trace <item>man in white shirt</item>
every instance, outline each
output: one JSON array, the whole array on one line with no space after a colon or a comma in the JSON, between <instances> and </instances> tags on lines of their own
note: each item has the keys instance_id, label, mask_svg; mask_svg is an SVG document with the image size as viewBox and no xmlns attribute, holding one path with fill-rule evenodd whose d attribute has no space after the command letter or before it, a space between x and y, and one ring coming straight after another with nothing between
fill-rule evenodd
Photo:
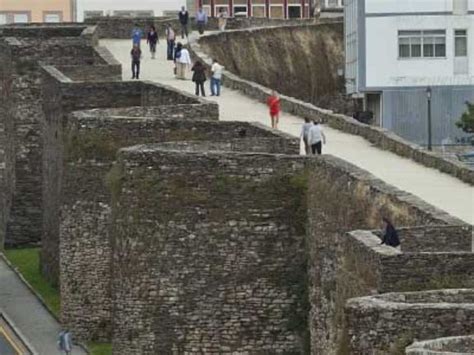
<instances>
[{"instance_id":1,"label":"man in white shirt","mask_svg":"<svg viewBox=\"0 0 474 355\"><path fill-rule=\"evenodd\" d=\"M310 128L313 126L313 122L308 118L305 118L305 123L303 124L300 136L300 139L304 139L303 140L305 147L305 151L306 155L310 155L311 153L311 146L308 142L308 136Z\"/></svg>"},{"instance_id":2,"label":"man in white shirt","mask_svg":"<svg viewBox=\"0 0 474 355\"><path fill-rule=\"evenodd\" d=\"M211 96L220 96L220 92L221 82L222 76L223 66L220 65L216 59L214 59L211 68L211 79L210 84Z\"/></svg>"},{"instance_id":3,"label":"man in white shirt","mask_svg":"<svg viewBox=\"0 0 474 355\"><path fill-rule=\"evenodd\" d=\"M308 136L308 143L311 147L311 150L313 155L317 153L319 155L323 154L322 153L322 144L326 144L326 138L322 130L322 128L319 121L315 120L313 126L309 129Z\"/></svg>"}]
</instances>

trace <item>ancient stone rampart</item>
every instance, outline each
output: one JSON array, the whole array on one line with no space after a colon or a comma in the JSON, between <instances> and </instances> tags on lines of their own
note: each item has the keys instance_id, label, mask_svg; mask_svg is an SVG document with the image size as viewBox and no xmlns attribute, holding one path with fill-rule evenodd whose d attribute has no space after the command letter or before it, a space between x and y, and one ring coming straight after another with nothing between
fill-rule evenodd
<instances>
[{"instance_id":1,"label":"ancient stone rampart","mask_svg":"<svg viewBox=\"0 0 474 355\"><path fill-rule=\"evenodd\" d=\"M94 54L97 41L93 30L82 25L49 27L39 26L27 26L1 27L0 32L0 76L2 91L2 114L0 118L0 126L3 151L0 155L1 163L6 164L2 186L2 217L0 221L0 242L3 246L3 238L8 245L16 245L36 243L40 242L42 231L42 208L41 185L42 174L41 157L42 153L41 122L43 118L41 88L42 81L40 64L63 65L106 65L104 58Z\"/></svg>"},{"instance_id":2,"label":"ancient stone rampart","mask_svg":"<svg viewBox=\"0 0 474 355\"><path fill-rule=\"evenodd\" d=\"M63 195L62 189L64 162L68 158L63 156L68 148L74 152L84 150L92 151L96 155L88 159L96 159L101 162L100 157L113 160L117 149L128 142L135 144L143 141L134 141L132 137L124 136L124 142L113 142L101 136L102 132L91 132L89 137L85 134L79 138L72 136L67 130L69 114L76 110L113 107L134 107L136 111L143 110L148 106L151 112L159 113L164 117L168 117L168 112L182 113L197 120L203 118L216 121L218 117L218 109L216 104L209 103L184 93L180 93L165 86L144 82L125 82L117 81L103 82L73 81L55 67L45 66L43 70L43 135L45 150L43 155L44 175L43 192L44 204L43 223L44 231L42 240L43 246L41 259L43 274L57 283L59 272L59 212L61 207L58 203L59 197ZM153 140L153 133L145 130L142 137L134 133L139 138ZM84 122L89 114L84 113ZM160 126L163 131L166 129Z\"/></svg>"},{"instance_id":3,"label":"ancient stone rampart","mask_svg":"<svg viewBox=\"0 0 474 355\"><path fill-rule=\"evenodd\" d=\"M350 354L358 355L370 354L404 353L405 347L412 342L414 336L420 340L451 336L470 335L474 327L474 293L472 289L460 289L456 290L448 290L405 293L389 293L383 295L351 299L347 304L346 310L350 344Z\"/></svg>"},{"instance_id":4,"label":"ancient stone rampart","mask_svg":"<svg viewBox=\"0 0 474 355\"><path fill-rule=\"evenodd\" d=\"M462 163L447 159L435 152L431 152L400 137L386 129L361 123L353 118L342 114L337 114L330 110L323 109L296 97L292 91L286 95L280 95L282 110L303 118L320 119L331 127L350 134L361 136L379 148L390 151L400 156L411 159L421 164L451 175L474 186L474 169L469 167ZM254 77L244 78L239 76L239 72L224 70L222 79L225 86L243 93L261 102L266 102L271 92L270 88L255 82ZM232 43L232 35L243 36L238 30L224 34L213 34L201 37L197 42L191 42L191 51L194 57L209 65L212 63L213 51L206 51L206 41L221 42L219 36L226 36L228 41ZM294 81L292 76L281 81ZM264 71L265 64L258 69ZM262 56L267 58L267 53ZM264 32L271 29L263 29ZM235 67L231 64L230 68Z\"/></svg>"},{"instance_id":5,"label":"ancient stone rampart","mask_svg":"<svg viewBox=\"0 0 474 355\"><path fill-rule=\"evenodd\" d=\"M116 310L114 321L114 352L118 354L143 353L277 353L304 353L306 318L304 291L306 272L304 237L304 158L258 153L243 153L209 150L216 147L214 142L208 147L203 144L184 147L171 145L139 146L122 150L118 161L113 212L113 232L116 237L113 263L114 277L113 281Z\"/></svg>"},{"instance_id":6,"label":"ancient stone rampart","mask_svg":"<svg viewBox=\"0 0 474 355\"><path fill-rule=\"evenodd\" d=\"M409 355L469 355L474 353L474 334L469 336L462 336L448 337L429 340L416 342L412 345L406 348L406 354Z\"/></svg>"},{"instance_id":7,"label":"ancient stone rampart","mask_svg":"<svg viewBox=\"0 0 474 355\"><path fill-rule=\"evenodd\" d=\"M355 229L379 229L383 215L389 218L399 227L438 225L464 225L462 221L452 217L430 206L409 194L387 185L366 172L336 158L326 157L310 161L308 196L308 242L310 257L310 302L312 306L310 321L313 354L335 354L340 346L345 344L343 337L343 309L345 301L351 297L370 294L372 288L358 291L367 293L353 295L341 292L337 287L338 271L341 261L338 256L338 245L348 232ZM369 250L360 252L361 256L353 266L365 270L370 259L370 265L377 265L377 260L371 261ZM368 268L369 280L372 271ZM463 235L473 232L472 228ZM357 248L351 255L356 254Z\"/></svg>"},{"instance_id":8,"label":"ancient stone rampart","mask_svg":"<svg viewBox=\"0 0 474 355\"><path fill-rule=\"evenodd\" d=\"M92 26L97 26L97 32L100 38L119 39L130 39L132 29L137 25L146 32L152 24L155 26L161 38L165 36L165 28L167 24L171 25L178 35L180 35L181 27L178 18L157 17L143 18L131 18L107 16L103 17L85 19L85 24ZM228 18L226 29L230 30L257 27L267 27L272 26L312 24L315 20L311 19L299 19L289 20L261 18ZM217 18L209 18L209 22L206 29L212 31L218 30ZM195 19L191 18L189 24L189 30L197 30Z\"/></svg>"}]
</instances>

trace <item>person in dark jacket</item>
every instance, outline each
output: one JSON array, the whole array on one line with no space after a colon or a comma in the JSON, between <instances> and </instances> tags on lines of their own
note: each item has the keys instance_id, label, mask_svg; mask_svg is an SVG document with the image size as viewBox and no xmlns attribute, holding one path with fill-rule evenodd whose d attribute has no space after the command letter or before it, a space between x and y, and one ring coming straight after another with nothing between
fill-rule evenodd
<instances>
[{"instance_id":1,"label":"person in dark jacket","mask_svg":"<svg viewBox=\"0 0 474 355\"><path fill-rule=\"evenodd\" d=\"M183 40L186 35L186 38L188 38L188 30L189 14L187 10L182 5L181 10L179 13L179 21L181 25L181 35Z\"/></svg>"},{"instance_id":2,"label":"person in dark jacket","mask_svg":"<svg viewBox=\"0 0 474 355\"><path fill-rule=\"evenodd\" d=\"M152 25L147 35L147 42L149 46L151 54L152 59L155 59L156 49L157 44L159 40L158 38L158 34L156 31L156 30L155 26Z\"/></svg>"},{"instance_id":3,"label":"person in dark jacket","mask_svg":"<svg viewBox=\"0 0 474 355\"><path fill-rule=\"evenodd\" d=\"M142 54L140 47L136 43L131 50L132 70L132 79L139 79L140 69L140 65Z\"/></svg>"},{"instance_id":4,"label":"person in dark jacket","mask_svg":"<svg viewBox=\"0 0 474 355\"><path fill-rule=\"evenodd\" d=\"M395 247L395 248L400 246L400 243L397 230L395 228L391 222L388 218L385 217L381 220L383 220L384 228L384 233L383 235L381 244L385 244L389 246Z\"/></svg>"},{"instance_id":5,"label":"person in dark jacket","mask_svg":"<svg viewBox=\"0 0 474 355\"><path fill-rule=\"evenodd\" d=\"M196 95L199 96L199 91L201 91L201 94L204 98L205 94L204 83L206 80L206 69L204 65L199 61L197 61L194 65L191 70L194 72L193 75L192 80L195 84L196 87L195 92Z\"/></svg>"}]
</instances>

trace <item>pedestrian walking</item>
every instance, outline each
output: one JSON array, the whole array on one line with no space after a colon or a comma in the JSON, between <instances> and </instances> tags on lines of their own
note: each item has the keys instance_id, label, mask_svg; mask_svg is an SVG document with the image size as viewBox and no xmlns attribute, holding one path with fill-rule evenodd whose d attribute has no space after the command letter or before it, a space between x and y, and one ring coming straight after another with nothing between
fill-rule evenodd
<instances>
[{"instance_id":1,"label":"pedestrian walking","mask_svg":"<svg viewBox=\"0 0 474 355\"><path fill-rule=\"evenodd\" d=\"M267 106L268 104L271 120L271 124L272 128L278 129L279 118L280 112L280 99L276 91L272 91L271 95L267 100Z\"/></svg>"},{"instance_id":2,"label":"pedestrian walking","mask_svg":"<svg viewBox=\"0 0 474 355\"><path fill-rule=\"evenodd\" d=\"M218 20L218 27L221 32L225 31L226 26L227 22L228 14L226 8L221 7L219 11Z\"/></svg>"},{"instance_id":3,"label":"pedestrian walking","mask_svg":"<svg viewBox=\"0 0 474 355\"><path fill-rule=\"evenodd\" d=\"M72 351L73 346L72 341L72 337L70 332L67 328L66 330L60 332L58 338L58 347L60 351L65 353L66 355L70 355Z\"/></svg>"},{"instance_id":4,"label":"pedestrian walking","mask_svg":"<svg viewBox=\"0 0 474 355\"><path fill-rule=\"evenodd\" d=\"M308 135L308 143L311 147L311 151L314 156L316 154L321 155L322 153L322 145L327 143L326 142L326 138L319 121L315 120L309 130Z\"/></svg>"},{"instance_id":5,"label":"pedestrian walking","mask_svg":"<svg viewBox=\"0 0 474 355\"><path fill-rule=\"evenodd\" d=\"M143 36L143 31L139 26L138 24L135 24L133 29L132 30L132 44L134 45L138 45L139 48L141 45L141 40Z\"/></svg>"},{"instance_id":6,"label":"pedestrian walking","mask_svg":"<svg viewBox=\"0 0 474 355\"><path fill-rule=\"evenodd\" d=\"M386 217L382 218L384 232L381 243L382 245L384 244L395 248L399 248L400 244L398 233L391 221Z\"/></svg>"},{"instance_id":7,"label":"pedestrian walking","mask_svg":"<svg viewBox=\"0 0 474 355\"><path fill-rule=\"evenodd\" d=\"M186 48L183 47L182 43L178 42L175 54L176 76L177 79L186 80L186 73L190 65L192 64L189 52Z\"/></svg>"},{"instance_id":8,"label":"pedestrian walking","mask_svg":"<svg viewBox=\"0 0 474 355\"><path fill-rule=\"evenodd\" d=\"M158 34L154 25L152 25L147 35L147 43L149 46L152 60L153 59L155 59L156 51L156 47L159 40L158 35Z\"/></svg>"},{"instance_id":9,"label":"pedestrian walking","mask_svg":"<svg viewBox=\"0 0 474 355\"><path fill-rule=\"evenodd\" d=\"M221 89L221 85L223 66L220 65L216 59L214 59L211 68L211 79L210 84L211 96L220 96Z\"/></svg>"},{"instance_id":10,"label":"pedestrian walking","mask_svg":"<svg viewBox=\"0 0 474 355\"><path fill-rule=\"evenodd\" d=\"M131 51L132 69L132 79L139 79L140 71L140 65L142 54L142 52L138 44L134 44L134 45Z\"/></svg>"},{"instance_id":11,"label":"pedestrian walking","mask_svg":"<svg viewBox=\"0 0 474 355\"><path fill-rule=\"evenodd\" d=\"M192 80L195 84L195 93L198 97L200 92L203 97L207 96L205 94L204 84L206 80L206 69L204 65L199 61L197 61L192 68L193 73Z\"/></svg>"},{"instance_id":12,"label":"pedestrian walking","mask_svg":"<svg viewBox=\"0 0 474 355\"><path fill-rule=\"evenodd\" d=\"M306 155L310 155L312 153L311 146L308 141L309 131L313 125L313 123L309 118L305 118L304 120L305 122L302 126L300 137L303 140L305 148L305 153Z\"/></svg>"},{"instance_id":13,"label":"pedestrian walking","mask_svg":"<svg viewBox=\"0 0 474 355\"><path fill-rule=\"evenodd\" d=\"M196 14L196 21L199 34L202 35L208 22L208 18L207 14L203 9L202 7L199 7L198 11Z\"/></svg>"},{"instance_id":14,"label":"pedestrian walking","mask_svg":"<svg viewBox=\"0 0 474 355\"><path fill-rule=\"evenodd\" d=\"M182 5L181 10L179 13L179 21L181 25L181 36L183 40L185 37L188 38L188 30L189 14L187 10L186 10L184 5L183 7Z\"/></svg>"},{"instance_id":15,"label":"pedestrian walking","mask_svg":"<svg viewBox=\"0 0 474 355\"><path fill-rule=\"evenodd\" d=\"M175 33L173 29L170 24L167 24L166 27L165 31L165 35L167 42L167 60L173 60L174 58L175 41L176 37Z\"/></svg>"}]
</instances>

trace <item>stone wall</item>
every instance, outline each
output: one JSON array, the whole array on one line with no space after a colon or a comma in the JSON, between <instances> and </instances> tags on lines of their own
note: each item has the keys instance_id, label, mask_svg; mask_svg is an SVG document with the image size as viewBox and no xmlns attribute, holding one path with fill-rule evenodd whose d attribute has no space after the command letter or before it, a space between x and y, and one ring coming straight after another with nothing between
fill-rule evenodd
<instances>
[{"instance_id":1,"label":"stone wall","mask_svg":"<svg viewBox=\"0 0 474 355\"><path fill-rule=\"evenodd\" d=\"M59 267L59 212L58 198L61 194L62 154L67 137L64 133L64 127L67 123L68 114L73 111L86 109L114 107L118 108L132 106L137 112L141 109L134 107L141 105L149 107L148 112L160 113L165 117L178 106L177 113L181 112L195 119L206 118L217 120L218 116L218 109L217 105L171 89L165 86L144 82L73 82L55 67L49 66L43 66L42 113L44 117L43 132L43 139L46 151L43 155L43 166L44 170L42 186L43 203L44 211L42 216L44 229L42 240L41 265L43 274L54 283L58 283ZM100 153L114 156L116 147L107 147L107 141L100 147L96 147ZM151 105L159 105L160 109L152 109ZM94 144L92 135L92 141L86 144ZM87 113L82 115L87 118Z\"/></svg>"},{"instance_id":2,"label":"stone wall","mask_svg":"<svg viewBox=\"0 0 474 355\"><path fill-rule=\"evenodd\" d=\"M309 274L310 280L310 300L312 307L310 319L312 342L312 354L336 354L339 346L344 344L341 319L344 303L352 294L344 294L337 289L338 272L337 267L340 262L337 255L338 243L348 231L356 229L379 229L383 215L389 217L398 227L423 225L464 225L461 221L457 220L410 195L385 184L371 175L341 160L328 156L310 161L308 201L309 218L308 243L310 250ZM370 253L361 251L362 259L352 266L360 268L362 273L367 272L368 286L361 291L366 292L374 288L370 270L379 267L378 260L370 257Z\"/></svg>"},{"instance_id":3,"label":"stone wall","mask_svg":"<svg viewBox=\"0 0 474 355\"><path fill-rule=\"evenodd\" d=\"M118 174L114 182L113 233L116 237L113 265L114 275L113 287L115 310L113 347L116 354L176 354L305 353L306 324L304 222L304 191L303 157L249 153L210 152L205 146L195 147L197 151L173 149L168 145L164 148L154 145L123 149L119 157Z\"/></svg>"},{"instance_id":4,"label":"stone wall","mask_svg":"<svg viewBox=\"0 0 474 355\"><path fill-rule=\"evenodd\" d=\"M416 342L412 345L406 348L406 354L409 355L468 355L474 353L474 334L469 336L460 336L441 338L424 341Z\"/></svg>"},{"instance_id":5,"label":"stone wall","mask_svg":"<svg viewBox=\"0 0 474 355\"><path fill-rule=\"evenodd\" d=\"M45 202L48 206L44 221L49 221L50 237L43 247L45 262L57 262L59 253L61 281L62 321L74 330L74 335L81 339L110 340L110 311L112 303L110 297L110 282L112 277L110 272L111 240L109 234L110 196L106 188L107 174L111 167L118 149L133 144L182 140L206 140L222 141L224 146L231 145L233 150L249 150L257 139L260 148L281 153L299 154L299 141L250 123L205 121L193 115L193 105L188 105L187 116L181 119L168 118L166 111L161 117L156 115L161 111L151 108L134 108L94 110L73 113L68 116L65 127L63 120L50 125L48 137L53 140L45 146L47 165L52 168L53 175L48 176L48 189L45 193ZM137 113L141 111L154 116L147 117L106 116L111 113ZM58 253L58 239L61 247ZM248 132L242 137L242 131ZM213 143L220 149L219 143ZM195 143L187 143L192 147Z\"/></svg>"},{"instance_id":6,"label":"stone wall","mask_svg":"<svg viewBox=\"0 0 474 355\"><path fill-rule=\"evenodd\" d=\"M155 25L160 36L164 37L165 33L165 25L170 24L177 34L181 33L181 26L178 19L162 17L148 18L129 18L108 16L104 17L85 19L85 24L97 26L100 38L119 39L130 39L132 30L136 24L146 32L152 24ZM255 27L260 27L309 24L313 22L313 19L303 20L287 20L277 19L255 18L229 18L226 28L230 30ZM209 18L207 29L214 31L218 29L217 18ZM190 21L190 30L196 30L195 20L192 18Z\"/></svg>"},{"instance_id":7,"label":"stone wall","mask_svg":"<svg viewBox=\"0 0 474 355\"><path fill-rule=\"evenodd\" d=\"M5 207L5 213L2 208L1 230L0 234L5 236L7 245L37 244L41 237L41 168L41 128L40 123L42 119L41 104L41 71L39 62L60 65L82 65L94 62L94 46L96 42L93 31L81 26L57 26L53 28L46 27L8 26L0 29L0 57L2 97L6 95L9 99L2 99L2 108L1 127L4 129L2 147L5 156L1 159L5 164L4 183L6 194L3 195L1 205Z\"/></svg>"},{"instance_id":8,"label":"stone wall","mask_svg":"<svg viewBox=\"0 0 474 355\"><path fill-rule=\"evenodd\" d=\"M350 355L370 354L404 353L405 347L412 342L414 337L421 340L443 337L463 335L470 335L474 326L474 290L453 290L431 291L412 293L394 293L377 296L357 298L349 301L346 307L346 318L349 330L350 348Z\"/></svg>"},{"instance_id":9,"label":"stone wall","mask_svg":"<svg viewBox=\"0 0 474 355\"><path fill-rule=\"evenodd\" d=\"M279 92L328 109L344 112L349 104L345 99L344 82L338 75L338 70L344 67L344 54L343 27L342 23L324 24L259 28L236 31L228 31L202 37L199 41L202 50L210 56L217 59L229 72Z\"/></svg>"},{"instance_id":10,"label":"stone wall","mask_svg":"<svg viewBox=\"0 0 474 355\"><path fill-rule=\"evenodd\" d=\"M337 114L330 110L326 110L296 98L292 92L288 95L280 95L282 110L303 118L320 119L331 127L347 133L360 136L379 148L390 151L400 156L411 159L425 166L433 168L457 178L469 184L474 185L474 169L460 162L447 159L438 153L428 151L410 142L383 128L364 124L348 116ZM223 84L232 89L237 90L254 99L266 103L272 89L254 82L252 78L246 80L224 69L223 76ZM210 66L213 58L204 49L200 42L207 37L202 37L200 41L191 42L191 51L194 57Z\"/></svg>"}]
</instances>

